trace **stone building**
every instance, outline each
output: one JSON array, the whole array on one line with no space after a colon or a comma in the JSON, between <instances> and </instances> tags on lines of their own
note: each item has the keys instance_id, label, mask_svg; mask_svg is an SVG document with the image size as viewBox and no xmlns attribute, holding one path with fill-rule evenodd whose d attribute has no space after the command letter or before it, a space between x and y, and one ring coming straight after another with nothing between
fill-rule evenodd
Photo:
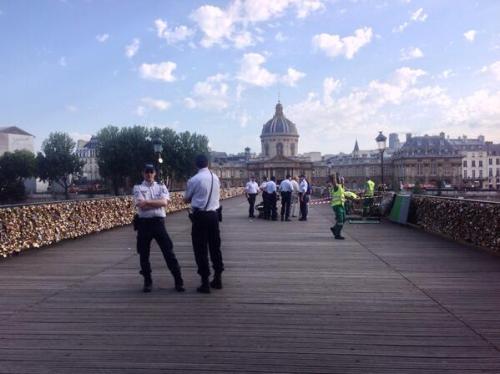
<instances>
[{"instance_id":1,"label":"stone building","mask_svg":"<svg viewBox=\"0 0 500 374\"><path fill-rule=\"evenodd\" d=\"M348 187L354 189L360 189L364 188L366 177L370 177L377 185L382 182L381 167L381 158L379 150L360 150L356 140L352 153L347 154L341 153L327 159L327 165L331 174L337 174L344 177ZM384 153L384 184L390 185L392 181L392 176L393 172L391 159L392 153L392 149L386 149Z\"/></svg>"},{"instance_id":2,"label":"stone building","mask_svg":"<svg viewBox=\"0 0 500 374\"><path fill-rule=\"evenodd\" d=\"M418 183L425 187L437 187L440 185L450 185L454 187L460 187L462 184L462 154L445 138L445 134L442 133L438 136L424 136L412 137L411 134L407 134L407 138L405 143L400 150L396 151L392 157L393 165L393 185L396 186L401 183L410 187Z\"/></svg>"},{"instance_id":3,"label":"stone building","mask_svg":"<svg viewBox=\"0 0 500 374\"><path fill-rule=\"evenodd\" d=\"M84 161L85 163L83 167L81 176L84 182L91 182L100 181L102 178L99 173L99 168L98 164L97 153L98 139L93 135L90 140L86 142L84 141L78 141L77 148L75 152L81 161Z\"/></svg>"},{"instance_id":4,"label":"stone building","mask_svg":"<svg viewBox=\"0 0 500 374\"><path fill-rule=\"evenodd\" d=\"M15 126L9 126L7 127L0 127L0 156L7 152L13 152L17 150L26 150L34 153L34 136L31 134Z\"/></svg>"}]
</instances>

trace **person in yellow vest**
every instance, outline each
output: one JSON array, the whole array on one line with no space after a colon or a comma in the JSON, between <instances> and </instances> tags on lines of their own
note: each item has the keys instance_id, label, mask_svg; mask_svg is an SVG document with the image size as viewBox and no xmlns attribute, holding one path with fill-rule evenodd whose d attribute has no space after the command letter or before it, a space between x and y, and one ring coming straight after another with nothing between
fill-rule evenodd
<instances>
[{"instance_id":1,"label":"person in yellow vest","mask_svg":"<svg viewBox=\"0 0 500 374\"><path fill-rule=\"evenodd\" d=\"M367 177L366 180L364 192L363 211L363 216L366 217L369 213L371 206L373 205L374 199L375 184L371 179L370 177Z\"/></svg>"},{"instance_id":2,"label":"person in yellow vest","mask_svg":"<svg viewBox=\"0 0 500 374\"><path fill-rule=\"evenodd\" d=\"M331 203L332 208L335 214L336 224L330 228L336 240L344 240L345 238L341 235L341 231L345 222L345 210L344 205L346 198L359 198L355 193L345 190L343 184L337 181L336 176L332 176L332 185L330 189Z\"/></svg>"}]
</instances>

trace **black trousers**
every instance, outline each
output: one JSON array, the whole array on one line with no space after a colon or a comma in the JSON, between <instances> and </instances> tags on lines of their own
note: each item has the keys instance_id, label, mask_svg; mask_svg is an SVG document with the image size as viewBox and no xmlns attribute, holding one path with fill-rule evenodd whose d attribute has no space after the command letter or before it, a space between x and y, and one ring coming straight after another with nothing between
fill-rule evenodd
<instances>
[{"instance_id":1,"label":"black trousers","mask_svg":"<svg viewBox=\"0 0 500 374\"><path fill-rule=\"evenodd\" d=\"M150 248L151 242L154 238L159 246L168 267L174 277L179 279L181 276L181 272L180 267L173 250L173 244L165 228L165 219L161 217L157 217L153 218L140 218L138 223L137 242L137 252L140 257L141 274L144 276L149 277L151 273L150 256Z\"/></svg>"},{"instance_id":2,"label":"black trousers","mask_svg":"<svg viewBox=\"0 0 500 374\"><path fill-rule=\"evenodd\" d=\"M249 210L249 217L254 217L254 212L255 202L257 194L248 194Z\"/></svg>"},{"instance_id":3,"label":"black trousers","mask_svg":"<svg viewBox=\"0 0 500 374\"><path fill-rule=\"evenodd\" d=\"M269 219L270 217L270 209L269 194L263 190L262 197L264 205L264 219Z\"/></svg>"},{"instance_id":4,"label":"black trousers","mask_svg":"<svg viewBox=\"0 0 500 374\"><path fill-rule=\"evenodd\" d=\"M302 193L303 194L299 194L300 202L300 215L302 219L307 219L308 211L308 209L309 195Z\"/></svg>"},{"instance_id":5,"label":"black trousers","mask_svg":"<svg viewBox=\"0 0 500 374\"><path fill-rule=\"evenodd\" d=\"M281 204L281 218L289 219L290 213L291 202L291 198L292 192L291 191L287 191L285 192L281 192L281 199L282 197Z\"/></svg>"},{"instance_id":6,"label":"black trousers","mask_svg":"<svg viewBox=\"0 0 500 374\"><path fill-rule=\"evenodd\" d=\"M277 194L278 193L274 192L270 194L268 192L267 196L268 195L269 208L267 209L269 210L268 214L268 218L269 220L269 215L272 220L277 220Z\"/></svg>"},{"instance_id":7,"label":"black trousers","mask_svg":"<svg viewBox=\"0 0 500 374\"><path fill-rule=\"evenodd\" d=\"M210 257L215 274L220 274L224 269L224 267L221 250L221 241L220 236L218 216L215 211L198 211L193 214L192 223L192 241L195 259L198 267L198 273L204 280L208 279L210 272L208 255L210 254Z\"/></svg>"}]
</instances>

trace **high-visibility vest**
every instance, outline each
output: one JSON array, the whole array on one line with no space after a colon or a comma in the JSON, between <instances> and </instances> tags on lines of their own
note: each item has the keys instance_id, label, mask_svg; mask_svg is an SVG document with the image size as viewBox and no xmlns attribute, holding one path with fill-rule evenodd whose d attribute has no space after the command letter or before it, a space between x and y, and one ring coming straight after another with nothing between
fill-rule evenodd
<instances>
[{"instance_id":1,"label":"high-visibility vest","mask_svg":"<svg viewBox=\"0 0 500 374\"><path fill-rule=\"evenodd\" d=\"M344 205L345 197L345 193L344 189L341 185L337 185L337 191L335 191L333 187L330 189L331 201L331 206L342 206Z\"/></svg>"},{"instance_id":2,"label":"high-visibility vest","mask_svg":"<svg viewBox=\"0 0 500 374\"><path fill-rule=\"evenodd\" d=\"M366 183L366 185L365 196L370 197L374 196L375 183L371 180L368 180Z\"/></svg>"}]
</instances>

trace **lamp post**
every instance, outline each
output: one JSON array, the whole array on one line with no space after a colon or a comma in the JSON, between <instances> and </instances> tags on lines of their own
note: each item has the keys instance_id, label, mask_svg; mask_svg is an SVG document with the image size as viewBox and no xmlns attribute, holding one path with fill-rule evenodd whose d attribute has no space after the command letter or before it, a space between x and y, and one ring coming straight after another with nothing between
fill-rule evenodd
<instances>
[{"instance_id":1,"label":"lamp post","mask_svg":"<svg viewBox=\"0 0 500 374\"><path fill-rule=\"evenodd\" d=\"M158 170L158 177L160 184L162 181L162 167L163 160L161 157L161 153L163 149L163 144L162 140L158 137L155 137L152 142L154 151L157 156Z\"/></svg>"},{"instance_id":2,"label":"lamp post","mask_svg":"<svg viewBox=\"0 0 500 374\"><path fill-rule=\"evenodd\" d=\"M382 131L379 131L379 135L376 138L377 145L380 152L381 158L381 183L382 187L384 183L384 179L383 160L383 155L386 148L386 142L387 138L382 134Z\"/></svg>"}]
</instances>

